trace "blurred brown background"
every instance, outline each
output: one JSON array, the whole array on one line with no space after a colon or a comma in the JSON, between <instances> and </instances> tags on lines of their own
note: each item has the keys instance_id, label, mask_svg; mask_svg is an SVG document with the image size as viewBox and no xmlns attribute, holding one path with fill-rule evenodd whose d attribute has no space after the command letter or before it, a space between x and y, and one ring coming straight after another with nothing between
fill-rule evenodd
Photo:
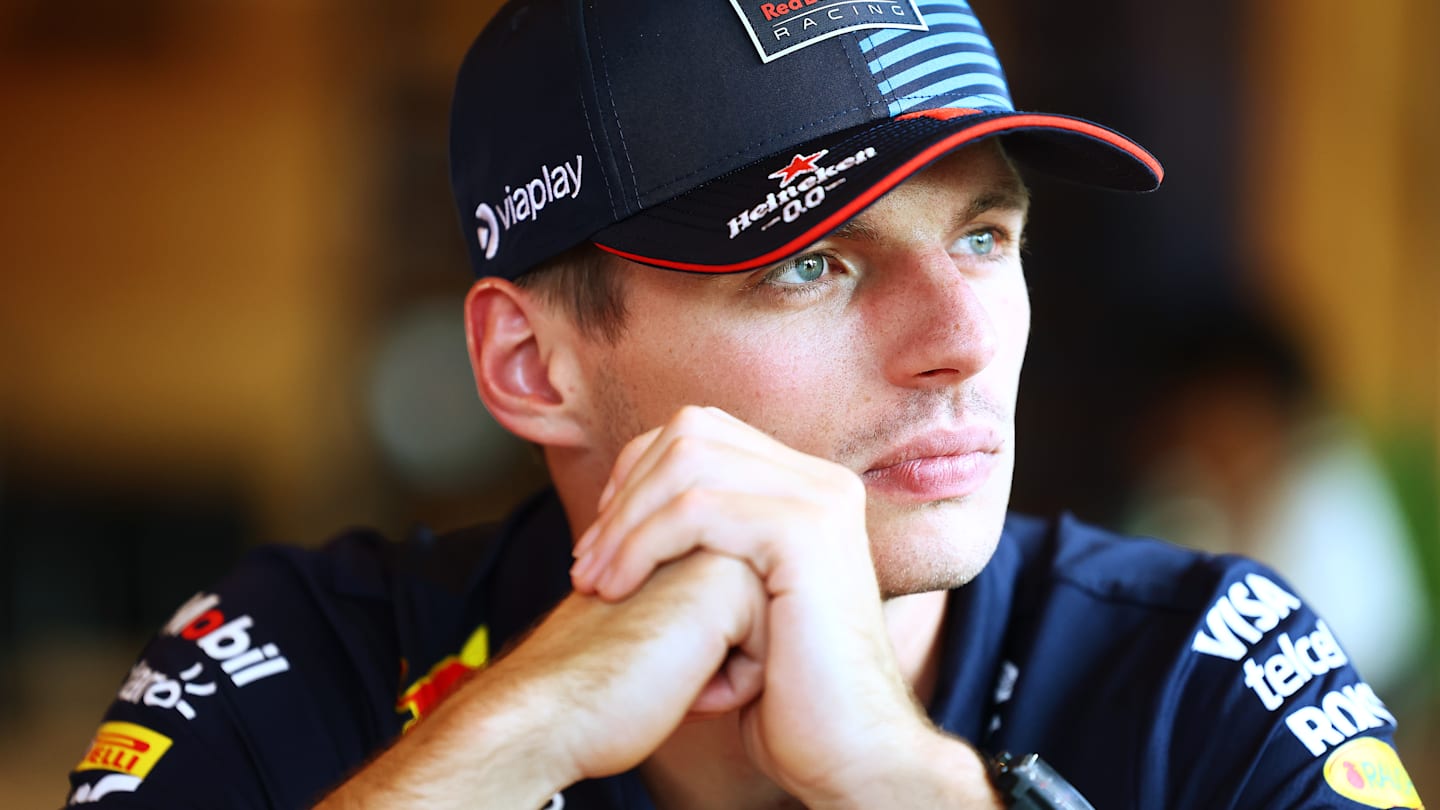
<instances>
[{"instance_id":1,"label":"blurred brown background","mask_svg":"<svg viewBox=\"0 0 1440 810\"><path fill-rule=\"evenodd\" d=\"M0 805L25 808L63 804L65 778L147 631L254 542L318 543L345 525L363 522L397 533L417 520L444 528L498 513L544 478L528 451L501 435L472 396L458 307L470 279L447 190L445 125L452 72L495 2L274 0L5 0L0 18L0 448L0 682L8 741L0 745ZM1006 62L1019 105L1092 116L1139 138L1168 164L1167 188L1143 199L1097 194L1038 179L1030 270L1037 320L1024 389L1016 505L1036 512L1070 508L1091 519L1121 523L1145 474L1134 426L1155 421L1156 388L1187 362L1189 347L1238 323L1262 322L1295 349L1313 394L1363 439L1397 504L1427 592L1440 580L1440 392L1440 7L1431 1L1218 3L1115 0L1076 10L1037 0L975 0ZM1402 750L1422 795L1438 796L1433 628L1386 696L1402 719ZM1353 538L1354 576L1366 577L1366 538ZM1433 596L1419 608L1436 626Z\"/></svg>"}]
</instances>

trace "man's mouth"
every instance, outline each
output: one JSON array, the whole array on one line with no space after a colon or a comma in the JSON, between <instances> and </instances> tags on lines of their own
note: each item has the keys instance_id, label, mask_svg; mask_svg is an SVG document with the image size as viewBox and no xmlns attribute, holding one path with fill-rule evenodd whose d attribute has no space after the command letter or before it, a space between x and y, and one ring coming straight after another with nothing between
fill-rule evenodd
<instances>
[{"instance_id":1,"label":"man's mouth","mask_svg":"<svg viewBox=\"0 0 1440 810\"><path fill-rule=\"evenodd\" d=\"M913 503L965 497L979 490L988 482L998 461L1002 442L999 433L986 427L972 426L963 428L932 431L898 443L861 474L868 490Z\"/></svg>"}]
</instances>

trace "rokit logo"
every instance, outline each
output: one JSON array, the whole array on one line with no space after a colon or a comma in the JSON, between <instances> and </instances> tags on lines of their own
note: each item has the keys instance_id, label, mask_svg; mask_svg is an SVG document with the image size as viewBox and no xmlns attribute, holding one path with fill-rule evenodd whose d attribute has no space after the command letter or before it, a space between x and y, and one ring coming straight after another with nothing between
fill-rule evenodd
<instances>
[{"instance_id":1,"label":"rokit logo","mask_svg":"<svg viewBox=\"0 0 1440 810\"><path fill-rule=\"evenodd\" d=\"M764 231L781 219L788 223L795 222L806 213L823 204L828 192L845 181L839 175L877 156L874 147L866 147L830 165L817 166L816 162L829 154L827 149L807 155L795 154L786 166L767 176L779 180L779 191L768 193L764 201L738 213L728 221L729 236L732 240L758 222ZM779 217L773 216L779 210Z\"/></svg>"},{"instance_id":2,"label":"rokit logo","mask_svg":"<svg viewBox=\"0 0 1440 810\"><path fill-rule=\"evenodd\" d=\"M178 636L194 642L203 653L220 664L222 669L237 688L289 670L289 662L281 653L277 645L268 643L255 647L249 634L255 623L249 615L242 615L230 620L218 609L220 596L201 593L194 596L181 607L163 630L164 635Z\"/></svg>"},{"instance_id":3,"label":"rokit logo","mask_svg":"<svg viewBox=\"0 0 1440 810\"><path fill-rule=\"evenodd\" d=\"M542 165L537 176L518 187L505 186L503 198L493 204L481 202L475 210L477 240L486 260L493 259L498 251L502 232L521 222L537 220L546 206L567 199L576 199L581 191L583 176L583 158L578 153L572 163L565 162L555 167Z\"/></svg>"},{"instance_id":4,"label":"rokit logo","mask_svg":"<svg viewBox=\"0 0 1440 810\"><path fill-rule=\"evenodd\" d=\"M1316 704L1301 706L1285 717L1285 722L1298 741L1314 756L1318 757L1332 747L1342 745L1347 740L1366 731L1395 725L1395 716L1366 682L1357 682L1325 693Z\"/></svg>"}]
</instances>

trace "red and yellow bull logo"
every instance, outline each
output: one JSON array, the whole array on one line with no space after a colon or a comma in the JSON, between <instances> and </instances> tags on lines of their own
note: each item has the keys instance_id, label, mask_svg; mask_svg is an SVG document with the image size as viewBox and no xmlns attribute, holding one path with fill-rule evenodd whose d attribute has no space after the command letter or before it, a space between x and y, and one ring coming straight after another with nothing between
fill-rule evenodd
<instances>
[{"instance_id":1,"label":"red and yellow bull logo","mask_svg":"<svg viewBox=\"0 0 1440 810\"><path fill-rule=\"evenodd\" d=\"M488 659L488 628L482 624L468 639L458 654L447 656L431 668L429 672L406 689L397 700L396 712L410 715L403 728L403 732L408 732L416 722L431 711L453 692L466 675L483 667Z\"/></svg>"},{"instance_id":2,"label":"red and yellow bull logo","mask_svg":"<svg viewBox=\"0 0 1440 810\"><path fill-rule=\"evenodd\" d=\"M1411 780L1393 748L1381 740L1369 737L1361 737L1350 741L1336 749L1325 762L1324 771L1326 781L1337 793L1357 803L1376 808L1412 808L1423 810L1421 802Z\"/></svg>"},{"instance_id":3,"label":"red and yellow bull logo","mask_svg":"<svg viewBox=\"0 0 1440 810\"><path fill-rule=\"evenodd\" d=\"M172 745L172 739L142 726L124 722L106 722L98 729L87 754L73 770L78 771L100 769L145 778Z\"/></svg>"}]
</instances>

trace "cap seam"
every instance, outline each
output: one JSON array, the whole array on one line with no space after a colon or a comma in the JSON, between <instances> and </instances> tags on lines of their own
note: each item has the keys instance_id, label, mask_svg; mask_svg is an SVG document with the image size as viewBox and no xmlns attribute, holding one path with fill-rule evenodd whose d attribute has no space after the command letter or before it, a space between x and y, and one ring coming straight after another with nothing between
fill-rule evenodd
<instances>
[{"instance_id":1,"label":"cap seam","mask_svg":"<svg viewBox=\"0 0 1440 810\"><path fill-rule=\"evenodd\" d=\"M587 95L582 83L581 92L580 107L594 155L597 157L597 170L605 190L612 217L620 217L623 209L617 204L609 173L605 169L604 151L597 139L597 132L590 114L590 98L594 91L593 82ZM585 18L585 2L581 2L577 11L578 18L577 45L583 49L580 57L593 75L593 64L589 58L589 49L585 32L588 27Z\"/></svg>"},{"instance_id":2,"label":"cap seam","mask_svg":"<svg viewBox=\"0 0 1440 810\"><path fill-rule=\"evenodd\" d=\"M869 94L865 92L865 88L863 84L854 59L854 55L851 49L851 43L846 39L841 39L841 49L851 70L852 78L860 92L862 98L865 99L865 106L873 110L877 106L874 102L869 100Z\"/></svg>"},{"instance_id":3,"label":"cap seam","mask_svg":"<svg viewBox=\"0 0 1440 810\"><path fill-rule=\"evenodd\" d=\"M629 173L632 185L636 192L636 202L638 206L640 196L638 179L629 153L613 91L608 72L608 62L604 40L598 20L595 29L595 40L600 52L600 64L603 84L608 97L610 106L614 114L614 121L626 169ZM597 6L592 6L594 15L598 16L599 11Z\"/></svg>"},{"instance_id":4,"label":"cap seam","mask_svg":"<svg viewBox=\"0 0 1440 810\"><path fill-rule=\"evenodd\" d=\"M613 190L608 177L602 168L599 172L609 204L612 216L620 216L620 210L617 206ZM595 154L600 155L601 151L595 137L594 127L591 121L587 104L582 100L581 107L582 115L585 119L590 142Z\"/></svg>"},{"instance_id":5,"label":"cap seam","mask_svg":"<svg viewBox=\"0 0 1440 810\"><path fill-rule=\"evenodd\" d=\"M867 59L867 70L871 71L872 78L875 82L877 90L885 101L887 110L890 109L890 92L885 88L895 89L890 80L888 65L880 64L879 69L879 75L876 76L875 71L868 66L871 60ZM915 3L914 7L918 16L923 20L923 15L919 10L919 4ZM925 33L929 33L928 22L927 29ZM858 48L860 43L856 42Z\"/></svg>"}]
</instances>

